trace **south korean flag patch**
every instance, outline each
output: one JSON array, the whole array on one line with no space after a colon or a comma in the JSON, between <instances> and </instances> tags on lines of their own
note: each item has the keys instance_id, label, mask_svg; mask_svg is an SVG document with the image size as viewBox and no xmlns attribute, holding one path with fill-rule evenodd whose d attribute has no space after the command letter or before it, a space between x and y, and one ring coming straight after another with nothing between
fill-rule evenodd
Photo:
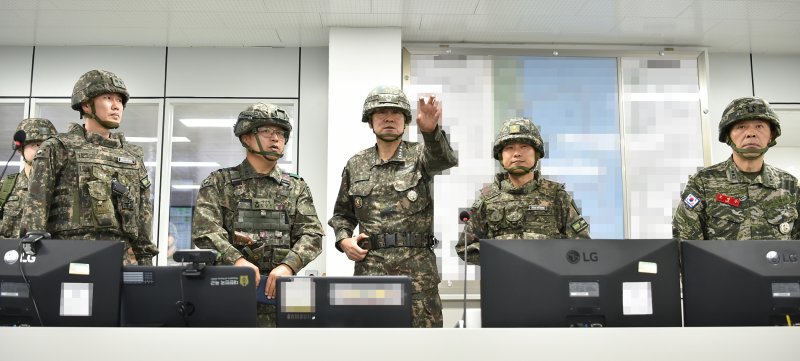
<instances>
[{"instance_id":1,"label":"south korean flag patch","mask_svg":"<svg viewBox=\"0 0 800 361\"><path fill-rule=\"evenodd\" d=\"M683 201L690 209L692 209L699 204L700 200L700 199L690 193L686 197Z\"/></svg>"}]
</instances>

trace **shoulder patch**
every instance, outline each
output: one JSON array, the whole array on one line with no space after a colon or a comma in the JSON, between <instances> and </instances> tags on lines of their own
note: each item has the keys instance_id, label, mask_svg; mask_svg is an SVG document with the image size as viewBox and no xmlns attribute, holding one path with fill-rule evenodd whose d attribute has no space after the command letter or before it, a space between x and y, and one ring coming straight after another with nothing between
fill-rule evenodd
<instances>
[{"instance_id":1,"label":"shoulder patch","mask_svg":"<svg viewBox=\"0 0 800 361\"><path fill-rule=\"evenodd\" d=\"M570 229L571 227L574 232L578 233L582 231L587 228L588 228L588 223L583 219L585 218L581 217L576 220L570 224Z\"/></svg>"},{"instance_id":2,"label":"shoulder patch","mask_svg":"<svg viewBox=\"0 0 800 361\"><path fill-rule=\"evenodd\" d=\"M212 179L211 178L213 177L207 177L206 180L205 178L201 184L201 188L205 188L213 185Z\"/></svg>"},{"instance_id":3,"label":"shoulder patch","mask_svg":"<svg viewBox=\"0 0 800 361\"><path fill-rule=\"evenodd\" d=\"M286 173L291 177L299 180L303 180L303 179L299 174L291 173Z\"/></svg>"},{"instance_id":4,"label":"shoulder patch","mask_svg":"<svg viewBox=\"0 0 800 361\"><path fill-rule=\"evenodd\" d=\"M690 193L684 198L683 202L685 203L688 208L692 209L700 203L700 199L691 193Z\"/></svg>"}]
</instances>

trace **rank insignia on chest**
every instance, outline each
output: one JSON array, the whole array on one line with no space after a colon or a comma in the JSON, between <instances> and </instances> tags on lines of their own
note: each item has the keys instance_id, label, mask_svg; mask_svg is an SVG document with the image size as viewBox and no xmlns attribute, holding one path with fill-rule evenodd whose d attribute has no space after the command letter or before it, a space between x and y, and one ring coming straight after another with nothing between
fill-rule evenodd
<instances>
[{"instance_id":1,"label":"rank insignia on chest","mask_svg":"<svg viewBox=\"0 0 800 361\"><path fill-rule=\"evenodd\" d=\"M418 198L418 194L416 191L412 190L407 193L407 197L409 200L413 202L417 200Z\"/></svg>"},{"instance_id":2,"label":"rank insignia on chest","mask_svg":"<svg viewBox=\"0 0 800 361\"><path fill-rule=\"evenodd\" d=\"M698 198L694 195L690 193L691 194L687 195L683 201L690 209L692 209L699 204L700 200L699 198Z\"/></svg>"},{"instance_id":3,"label":"rank insignia on chest","mask_svg":"<svg viewBox=\"0 0 800 361\"><path fill-rule=\"evenodd\" d=\"M354 202L356 208L361 208L363 206L363 202L361 198L362 197L355 197Z\"/></svg>"},{"instance_id":4,"label":"rank insignia on chest","mask_svg":"<svg viewBox=\"0 0 800 361\"><path fill-rule=\"evenodd\" d=\"M117 163L133 165L136 164L135 160L131 158L125 157L117 157Z\"/></svg>"},{"instance_id":5,"label":"rank insignia on chest","mask_svg":"<svg viewBox=\"0 0 800 361\"><path fill-rule=\"evenodd\" d=\"M717 193L715 197L716 201L730 205L734 207L739 207L741 202L738 198L726 195L719 193Z\"/></svg>"},{"instance_id":6,"label":"rank insignia on chest","mask_svg":"<svg viewBox=\"0 0 800 361\"><path fill-rule=\"evenodd\" d=\"M532 211L546 211L547 209L547 207L546 206L536 205L529 205L527 209L527 210Z\"/></svg>"}]
</instances>

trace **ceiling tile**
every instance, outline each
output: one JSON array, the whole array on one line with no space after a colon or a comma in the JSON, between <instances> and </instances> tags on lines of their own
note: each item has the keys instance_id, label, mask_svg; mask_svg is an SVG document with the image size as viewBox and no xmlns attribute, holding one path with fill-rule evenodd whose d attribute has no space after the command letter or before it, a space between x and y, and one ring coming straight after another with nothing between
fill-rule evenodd
<instances>
[{"instance_id":1,"label":"ceiling tile","mask_svg":"<svg viewBox=\"0 0 800 361\"><path fill-rule=\"evenodd\" d=\"M519 16L536 16L551 15L555 16L562 15L576 15L585 7L587 2L591 2L591 0L538 0L534 2L527 0L505 0L501 1L483 0L477 5L476 14L513 14Z\"/></svg>"},{"instance_id":2,"label":"ceiling tile","mask_svg":"<svg viewBox=\"0 0 800 361\"><path fill-rule=\"evenodd\" d=\"M478 0L437 0L433 1L413 0L402 1L392 0L372 0L373 13L394 13L417 14L474 14L479 2Z\"/></svg>"},{"instance_id":3,"label":"ceiling tile","mask_svg":"<svg viewBox=\"0 0 800 361\"><path fill-rule=\"evenodd\" d=\"M264 12L254 13L250 12L248 13L219 13L219 17L224 25L231 27L248 27L257 29L262 28L272 28L287 27L302 28L309 27L322 28L322 23L318 14L308 13L262 13Z\"/></svg>"},{"instance_id":4,"label":"ceiling tile","mask_svg":"<svg viewBox=\"0 0 800 361\"><path fill-rule=\"evenodd\" d=\"M59 11L49 10L47 11L40 11L38 15L37 23L43 26L52 26L56 24L68 24L97 32L101 32L110 27L156 27L164 29L168 23L168 13L159 13L135 11L127 11L124 16L119 16L118 12L110 11L93 11L89 12L69 11ZM84 19L84 21L78 21L78 19Z\"/></svg>"},{"instance_id":5,"label":"ceiling tile","mask_svg":"<svg viewBox=\"0 0 800 361\"><path fill-rule=\"evenodd\" d=\"M48 1L42 1L41 4L48 7L40 7L37 9L51 9L69 11L164 11L168 10L168 4L172 2L167 2L156 0L138 0L134 1L124 0L104 0L100 1L90 0L52 0Z\"/></svg>"},{"instance_id":6,"label":"ceiling tile","mask_svg":"<svg viewBox=\"0 0 800 361\"><path fill-rule=\"evenodd\" d=\"M262 0L170 0L166 3L170 11L177 12L187 11L194 12L266 12L267 8Z\"/></svg>"},{"instance_id":7,"label":"ceiling tile","mask_svg":"<svg viewBox=\"0 0 800 361\"><path fill-rule=\"evenodd\" d=\"M691 6L681 17L701 17L706 19L770 20L779 18L788 12L795 11L800 12L800 2L794 1L768 1L746 0L700 0Z\"/></svg>"},{"instance_id":8,"label":"ceiling tile","mask_svg":"<svg viewBox=\"0 0 800 361\"><path fill-rule=\"evenodd\" d=\"M397 27L402 26L402 14L353 14L331 13L323 13L321 16L323 26L330 27Z\"/></svg>"},{"instance_id":9,"label":"ceiling tile","mask_svg":"<svg viewBox=\"0 0 800 361\"><path fill-rule=\"evenodd\" d=\"M646 17L652 17L673 18L679 15L692 4L694 0L671 0L667 1L661 0L593 0L586 3L579 14L583 16L622 17L633 17L637 16Z\"/></svg>"}]
</instances>

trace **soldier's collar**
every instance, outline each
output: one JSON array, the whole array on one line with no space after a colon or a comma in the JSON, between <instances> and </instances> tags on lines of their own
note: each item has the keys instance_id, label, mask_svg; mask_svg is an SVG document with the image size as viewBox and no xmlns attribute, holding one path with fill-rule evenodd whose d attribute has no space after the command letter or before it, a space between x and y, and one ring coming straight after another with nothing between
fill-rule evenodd
<instances>
[{"instance_id":1,"label":"soldier's collar","mask_svg":"<svg viewBox=\"0 0 800 361\"><path fill-rule=\"evenodd\" d=\"M731 157L727 161L726 174L730 183L743 183L762 184L767 187L775 189L779 188L778 179L770 166L765 163L763 164L761 173L751 181L740 171Z\"/></svg>"},{"instance_id":2,"label":"soldier's collar","mask_svg":"<svg viewBox=\"0 0 800 361\"><path fill-rule=\"evenodd\" d=\"M405 141L401 141L401 142L397 149L395 153L390 159L385 162L381 161L378 149L378 145L376 144L373 149L373 162L372 162L375 166L387 163L404 163L406 159L406 155L407 151L406 146L407 146Z\"/></svg>"},{"instance_id":3,"label":"soldier's collar","mask_svg":"<svg viewBox=\"0 0 800 361\"><path fill-rule=\"evenodd\" d=\"M508 173L504 172L498 175L499 185L499 189L505 192L514 194L521 193L526 193L531 191L537 188L540 184L540 180L538 176L526 183L520 187L515 186L510 180Z\"/></svg>"},{"instance_id":4,"label":"soldier's collar","mask_svg":"<svg viewBox=\"0 0 800 361\"><path fill-rule=\"evenodd\" d=\"M273 168L271 172L267 174L263 174L256 172L253 167L246 158L245 158L240 165L240 175L241 179L249 179L253 178L266 177L274 179L278 184L282 178L282 173L279 166L277 165Z\"/></svg>"},{"instance_id":5,"label":"soldier's collar","mask_svg":"<svg viewBox=\"0 0 800 361\"><path fill-rule=\"evenodd\" d=\"M121 148L122 144L121 140L115 135L117 134L112 134L107 138L95 133L85 132L85 139L90 143L110 148Z\"/></svg>"}]
</instances>

